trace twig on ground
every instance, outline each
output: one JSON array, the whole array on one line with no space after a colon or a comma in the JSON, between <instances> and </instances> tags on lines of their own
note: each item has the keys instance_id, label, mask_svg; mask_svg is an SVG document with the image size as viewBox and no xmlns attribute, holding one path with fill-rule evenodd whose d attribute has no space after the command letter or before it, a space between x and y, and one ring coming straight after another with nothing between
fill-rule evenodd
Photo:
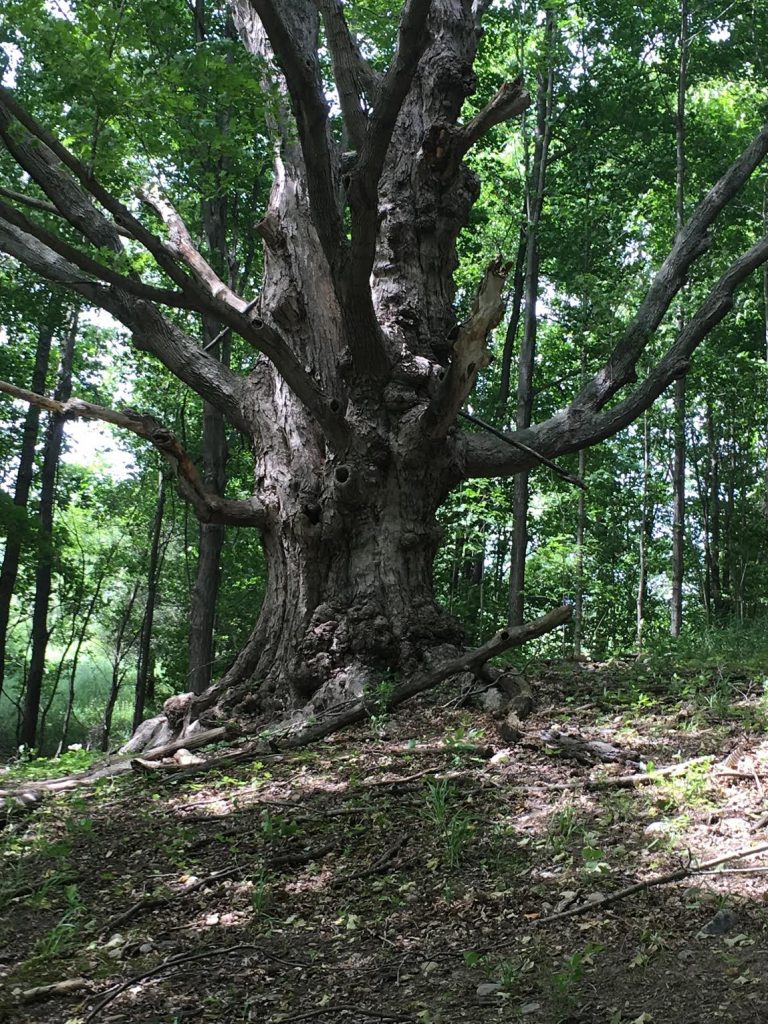
<instances>
[{"instance_id":1,"label":"twig on ground","mask_svg":"<svg viewBox=\"0 0 768 1024\"><path fill-rule=\"evenodd\" d=\"M146 911L167 905L193 893L209 884L232 876L241 873L244 869L238 866L231 866L201 878L189 885L181 891L168 896L144 898L110 921L104 930L111 930L120 925Z\"/></svg>"},{"instance_id":2,"label":"twig on ground","mask_svg":"<svg viewBox=\"0 0 768 1024\"><path fill-rule=\"evenodd\" d=\"M78 993L90 988L92 983L88 979L80 977L68 979L53 983L34 987L23 991L18 994L18 999L25 1003L42 1001L59 996L66 996Z\"/></svg>"},{"instance_id":3,"label":"twig on ground","mask_svg":"<svg viewBox=\"0 0 768 1024\"><path fill-rule=\"evenodd\" d=\"M326 1006L292 1016L279 1018L279 1024L293 1024L297 1022L312 1019L329 1014L343 1012L348 1012L375 1019L389 1021L413 1021L413 1017L365 1010L356 1005L346 1004L330 1004Z\"/></svg>"},{"instance_id":4,"label":"twig on ground","mask_svg":"<svg viewBox=\"0 0 768 1024\"><path fill-rule=\"evenodd\" d=\"M599 901L584 903L545 918L539 918L531 923L538 925L547 924L583 913L601 911L606 907L640 891L659 885L679 881L696 874L705 872L719 865L768 851L768 842L752 848L745 849L703 862L697 865L691 865L635 883L605 897Z\"/></svg>"},{"instance_id":5,"label":"twig on ground","mask_svg":"<svg viewBox=\"0 0 768 1024\"><path fill-rule=\"evenodd\" d=\"M262 955L267 955L261 947L250 944L229 946L210 949L197 953L186 953L167 958L162 963L147 971L129 978L110 989L92 1009L83 1020L85 1024L89 1024L98 1014L124 991L133 985L156 976L166 970L184 963L242 952L260 953Z\"/></svg>"},{"instance_id":6,"label":"twig on ground","mask_svg":"<svg viewBox=\"0 0 768 1024\"><path fill-rule=\"evenodd\" d=\"M407 842L409 836L403 835L398 838L374 863L367 868L347 874L338 876L331 883L331 888L338 888L351 882L367 878L379 873L389 866L395 856Z\"/></svg>"},{"instance_id":7,"label":"twig on ground","mask_svg":"<svg viewBox=\"0 0 768 1024\"><path fill-rule=\"evenodd\" d=\"M297 867L318 859L338 849L338 844L335 842L323 844L322 846L295 852L288 852L270 857L266 860L266 866L270 868L289 867Z\"/></svg>"}]
</instances>

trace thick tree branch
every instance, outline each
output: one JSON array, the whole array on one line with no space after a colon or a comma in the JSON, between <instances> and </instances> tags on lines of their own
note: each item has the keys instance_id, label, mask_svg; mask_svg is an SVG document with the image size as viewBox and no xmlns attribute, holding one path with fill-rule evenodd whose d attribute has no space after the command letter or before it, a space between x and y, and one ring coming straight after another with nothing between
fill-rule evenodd
<instances>
[{"instance_id":1,"label":"thick tree branch","mask_svg":"<svg viewBox=\"0 0 768 1024\"><path fill-rule=\"evenodd\" d=\"M347 437L341 418L331 410L331 403L276 330L251 314L249 305L228 289L221 290L210 276L205 280L202 256L196 263L201 277L186 275L164 241L146 229L128 209L99 184L90 171L22 108L8 90L0 88L0 135L14 157L54 201L61 214L94 244L122 253L117 224L109 220L91 201L88 192L148 250L159 266L180 287L184 300L171 290L155 289L114 273L54 236L28 221L23 224L18 210L7 214L5 236L16 257L27 263L26 250L38 272L78 290L129 326L143 346L156 354L174 374L223 411L232 422L243 423L240 409L222 408L219 372L213 373L214 359L201 360L199 346L188 338L187 356L180 359L156 341L174 335L174 350L186 336L167 321L163 330L144 331L139 314L127 301L127 294L208 312L264 353L273 363L294 392L316 418L331 441L343 446ZM116 286L107 292L75 269L94 274ZM27 132L8 129L11 113ZM153 309L150 319L154 328L160 326L161 314ZM194 262L193 253L187 248L183 256ZM63 171L63 164L75 178Z\"/></svg>"},{"instance_id":2,"label":"thick tree branch","mask_svg":"<svg viewBox=\"0 0 768 1024\"><path fill-rule=\"evenodd\" d=\"M323 17L328 46L330 50L341 109L351 148L359 152L363 144L368 126L367 118L360 97L367 92L366 83L371 78L364 72L366 65L352 37L345 17L341 0L314 0Z\"/></svg>"},{"instance_id":3,"label":"thick tree branch","mask_svg":"<svg viewBox=\"0 0 768 1024\"><path fill-rule=\"evenodd\" d=\"M650 372L644 381L625 399L601 413L587 414L572 405L545 421L526 430L518 431L501 440L486 434L465 435L462 440L465 477L509 476L536 465L536 458L523 451L510 451L509 442L521 443L548 457L571 453L593 445L613 435L637 419L663 392L670 383L689 369L690 359L698 346L724 318L732 307L736 289L761 265L768 263L768 235L730 265L713 287L666 354Z\"/></svg>"},{"instance_id":4,"label":"thick tree branch","mask_svg":"<svg viewBox=\"0 0 768 1024\"><path fill-rule=\"evenodd\" d=\"M461 408L474 387L478 372L490 364L491 358L487 348L487 336L500 322L504 312L504 306L501 295L510 267L498 256L488 267L478 290L470 316L460 327L450 366L440 391L425 415L425 422L431 439L435 440L445 436L454 423Z\"/></svg>"},{"instance_id":5,"label":"thick tree branch","mask_svg":"<svg viewBox=\"0 0 768 1024\"><path fill-rule=\"evenodd\" d=\"M603 368L589 381L573 401L573 408L587 412L601 409L622 387L636 379L636 363L685 280L691 266L710 246L708 230L725 207L739 192L768 152L768 123L699 204L688 222L679 233L668 256L654 278L638 311Z\"/></svg>"},{"instance_id":6,"label":"thick tree branch","mask_svg":"<svg viewBox=\"0 0 768 1024\"><path fill-rule=\"evenodd\" d=\"M346 244L338 198L338 188L332 155L327 103L324 95L317 48L317 13L310 0L250 0L262 23L285 79L304 157L312 216L325 256L334 275Z\"/></svg>"},{"instance_id":7,"label":"thick tree branch","mask_svg":"<svg viewBox=\"0 0 768 1024\"><path fill-rule=\"evenodd\" d=\"M0 202L0 219L17 227L36 238L76 267L95 278L120 287L129 293L145 299L173 307L186 309L190 308L190 301L180 292L148 285L141 281L138 276L128 277L103 264L70 244L7 204Z\"/></svg>"},{"instance_id":8,"label":"thick tree branch","mask_svg":"<svg viewBox=\"0 0 768 1024\"><path fill-rule=\"evenodd\" d=\"M241 526L264 526L266 519L265 510L256 499L241 501L223 498L207 490L193 462L176 437L152 416L140 414L130 409L116 411L79 399L61 402L0 380L0 391L42 409L68 417L103 421L127 430L149 441L160 453L173 472L180 493L192 506L201 522Z\"/></svg>"},{"instance_id":9,"label":"thick tree branch","mask_svg":"<svg viewBox=\"0 0 768 1024\"><path fill-rule=\"evenodd\" d=\"M27 136L19 140L14 130L0 131L0 136L11 154L33 178L59 209L64 217L96 245L112 248L116 253L121 250L117 225L122 226L152 254L161 269L185 292L190 289L199 298L200 288L178 265L161 240L146 228L128 209L99 183L92 171L34 119L6 88L0 88L0 125L12 115L38 143L34 144ZM115 218L113 223L96 208L90 197L94 198ZM63 173L59 165L66 167L74 177Z\"/></svg>"},{"instance_id":10,"label":"thick tree branch","mask_svg":"<svg viewBox=\"0 0 768 1024\"><path fill-rule=\"evenodd\" d=\"M18 191L0 186L0 195L13 201L19 204L24 205L32 209L59 217L63 217L61 210L52 203L30 196ZM116 226L118 232L121 236L128 237L132 237L128 231L122 227Z\"/></svg>"},{"instance_id":11,"label":"thick tree branch","mask_svg":"<svg viewBox=\"0 0 768 1024\"><path fill-rule=\"evenodd\" d=\"M137 347L152 353L178 378L222 411L229 421L240 430L249 431L241 405L243 381L218 361L203 351L196 342L165 317L150 303L126 293L120 288L104 285L83 275L81 271L37 239L0 219L0 248L46 279L74 290L93 304L106 310L131 330Z\"/></svg>"}]
</instances>

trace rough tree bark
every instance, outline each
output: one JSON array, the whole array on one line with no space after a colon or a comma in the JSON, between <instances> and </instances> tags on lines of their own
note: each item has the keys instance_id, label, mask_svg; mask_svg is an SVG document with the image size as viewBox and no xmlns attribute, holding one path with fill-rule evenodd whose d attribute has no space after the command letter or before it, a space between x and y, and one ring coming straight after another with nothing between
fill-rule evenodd
<instances>
[{"instance_id":1,"label":"rough tree bark","mask_svg":"<svg viewBox=\"0 0 768 1024\"><path fill-rule=\"evenodd\" d=\"M176 467L177 482L202 520L260 528L269 571L265 601L251 638L225 676L202 694L172 699L166 706L166 736L190 723L233 716L264 721L278 712L295 712L295 732L304 742L365 715L383 677L398 677L390 703L397 703L457 672L479 671L490 656L565 622L569 609L558 609L532 625L503 631L491 642L462 657L459 625L434 600L431 563L441 537L435 513L452 489L471 476L512 476L554 456L591 446L634 420L686 369L696 346L728 312L737 286L768 258L768 237L728 266L666 353L637 384L637 363L696 260L708 249L710 227L768 152L768 126L758 135L700 204L649 285L648 292L605 364L554 417L508 435L457 429L457 419L488 359L487 336L500 320L509 265L499 258L489 265L468 318L457 325L454 309L455 242L478 195L478 182L462 158L489 127L519 115L530 101L520 82L509 82L466 124L459 119L464 100L476 87L473 65L482 6L459 0L408 0L403 7L392 63L382 75L368 67L345 21L345 6L336 0L233 0L231 10L241 38L276 87L269 126L275 145L275 183L258 231L264 243L264 270L257 304L244 300L205 260L170 207L167 211L167 239L156 235L20 105L12 91L0 90L0 138L11 156L48 198L80 241L77 246L42 225L20 204L0 202L0 249L108 311L132 331L135 344L150 353L250 439L254 453L254 492L250 501L227 500L209 490L174 437L150 418L74 403L72 414L108 418L149 439ZM260 352L248 375L233 372L160 311L161 304L216 318ZM120 255L126 233L153 257L159 272L150 283L103 258L106 249ZM322 57L330 56L349 152L337 148L321 70L320 13L325 24Z\"/></svg>"}]
</instances>

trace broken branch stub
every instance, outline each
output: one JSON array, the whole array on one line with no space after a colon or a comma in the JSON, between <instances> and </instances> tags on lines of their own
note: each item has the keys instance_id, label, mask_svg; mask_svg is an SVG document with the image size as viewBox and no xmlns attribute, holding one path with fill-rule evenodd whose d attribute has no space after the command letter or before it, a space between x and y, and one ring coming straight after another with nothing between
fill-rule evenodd
<instances>
[{"instance_id":1,"label":"broken branch stub","mask_svg":"<svg viewBox=\"0 0 768 1024\"><path fill-rule=\"evenodd\" d=\"M443 437L454 423L463 404L474 388L478 372L489 365L491 358L487 345L488 334L501 322L504 311L504 305L501 296L511 265L498 256L487 268L477 292L470 317L460 326L450 367L441 390L428 413L435 419L430 434L433 440Z\"/></svg>"}]
</instances>

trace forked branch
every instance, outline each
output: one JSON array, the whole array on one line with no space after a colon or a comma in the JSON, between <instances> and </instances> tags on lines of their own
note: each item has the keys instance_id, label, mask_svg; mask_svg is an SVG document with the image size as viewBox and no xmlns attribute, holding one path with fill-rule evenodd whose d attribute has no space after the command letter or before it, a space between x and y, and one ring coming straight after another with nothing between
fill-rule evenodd
<instances>
[{"instance_id":1,"label":"forked branch","mask_svg":"<svg viewBox=\"0 0 768 1024\"><path fill-rule=\"evenodd\" d=\"M200 522L239 526L262 526L265 522L265 509L255 499L244 501L225 499L207 490L193 462L174 434L150 415L141 414L129 409L116 411L79 399L62 402L15 386L0 380L0 391L21 400L53 413L70 418L79 418L103 421L127 430L149 441L160 453L174 475L180 494L190 502Z\"/></svg>"},{"instance_id":2,"label":"forked branch","mask_svg":"<svg viewBox=\"0 0 768 1024\"><path fill-rule=\"evenodd\" d=\"M574 452L593 445L613 435L636 420L663 392L670 383L688 370L691 358L698 346L724 318L732 307L736 290L755 270L768 262L768 235L728 266L666 354L649 373L643 382L624 399L601 413L586 414L572 405L533 427L513 433L500 440L487 433L467 435L462 439L465 453L464 470L466 477L507 476L535 466L537 458L521 450L510 450L510 444L523 445L549 457Z\"/></svg>"},{"instance_id":3,"label":"forked branch","mask_svg":"<svg viewBox=\"0 0 768 1024\"><path fill-rule=\"evenodd\" d=\"M703 199L678 235L668 256L655 276L635 316L604 366L582 389L572 403L574 409L585 411L599 411L622 387L636 379L636 363L684 282L692 265L710 246L708 231L724 208L741 190L768 152L768 124L766 124L742 154L731 166Z\"/></svg>"}]
</instances>

